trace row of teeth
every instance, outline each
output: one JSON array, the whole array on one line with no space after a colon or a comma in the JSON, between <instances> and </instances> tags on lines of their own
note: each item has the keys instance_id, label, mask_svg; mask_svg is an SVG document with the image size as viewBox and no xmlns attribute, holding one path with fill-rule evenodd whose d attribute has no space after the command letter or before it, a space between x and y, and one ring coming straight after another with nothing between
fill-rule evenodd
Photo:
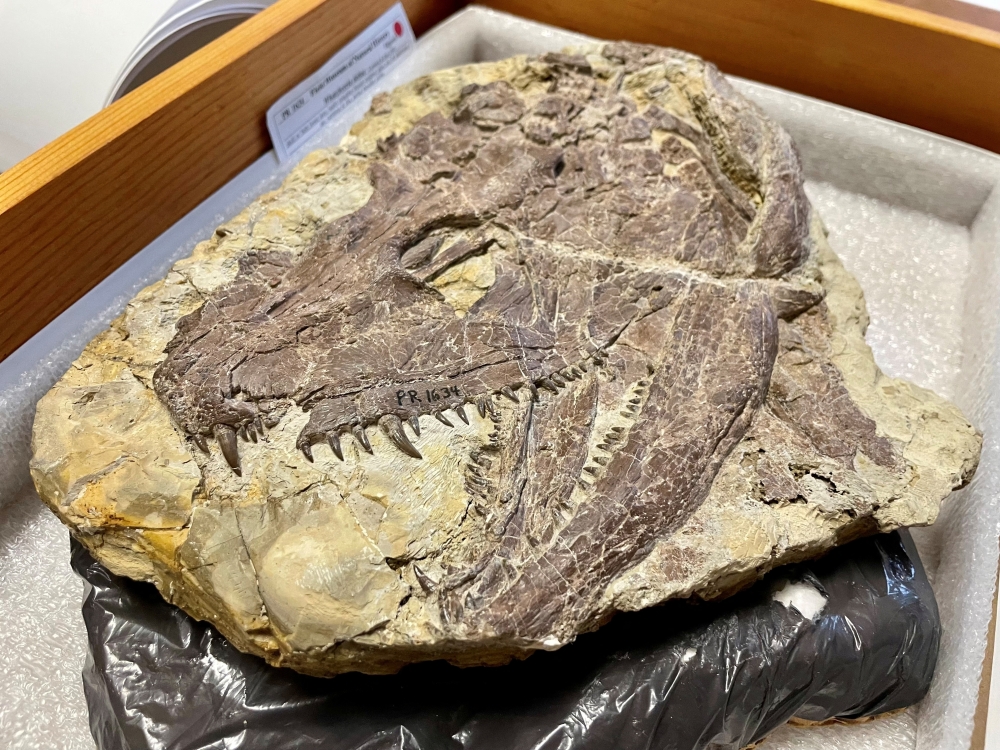
<instances>
[{"instance_id":1,"label":"row of teeth","mask_svg":"<svg viewBox=\"0 0 1000 750\"><path fill-rule=\"evenodd\" d=\"M581 476L579 482L584 489L590 489L593 482L610 461L609 455L616 450L616 445L624 441L626 431L620 426L612 426L596 447L601 452L608 455L591 455L594 465L587 465L582 468L586 476ZM633 389L628 400L619 413L623 417L634 420L641 409L642 400L646 389L650 383L646 380L640 380Z\"/></svg>"},{"instance_id":2,"label":"row of teeth","mask_svg":"<svg viewBox=\"0 0 1000 750\"><path fill-rule=\"evenodd\" d=\"M258 416L236 427L226 424L216 424L213 429L213 434L219 444L223 456L236 475L242 476L237 436L244 440L256 443L265 433L262 418ZM587 369L584 364L569 367L533 381L501 388L497 393L516 403L520 401L515 390L526 386L533 400L538 400L540 388L556 394L570 382L579 379ZM387 414L378 419L378 425L393 444L406 455L419 459L424 458L404 430L404 422L395 414ZM340 436L349 432L364 451L373 454L373 450L364 424L358 423L344 430L326 433L327 442L335 456L343 462L344 456ZM498 417L493 395L485 395L450 408L467 426L470 422L464 408L467 403L474 403L481 417L485 418L488 413L495 422ZM312 445L309 441L300 441L297 446L309 461L313 462ZM455 427L443 409L432 413L435 418L448 427ZM407 422L415 435L420 437L421 431L418 416L410 416ZM193 439L202 451L208 453L209 447L204 435L195 435ZM600 366L606 360L598 353L591 357L592 361Z\"/></svg>"}]
</instances>

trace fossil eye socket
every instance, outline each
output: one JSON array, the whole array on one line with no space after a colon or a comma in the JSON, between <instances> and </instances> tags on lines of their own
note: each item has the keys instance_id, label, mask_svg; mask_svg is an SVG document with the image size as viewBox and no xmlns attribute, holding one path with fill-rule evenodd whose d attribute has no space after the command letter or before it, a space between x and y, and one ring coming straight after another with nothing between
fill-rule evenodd
<instances>
[{"instance_id":1,"label":"fossil eye socket","mask_svg":"<svg viewBox=\"0 0 1000 750\"><path fill-rule=\"evenodd\" d=\"M472 306L485 295L496 280L495 262L492 251L495 239L477 230L453 230L449 233L434 234L415 243L401 253L400 265L414 276L438 290L460 318L464 317Z\"/></svg>"}]
</instances>

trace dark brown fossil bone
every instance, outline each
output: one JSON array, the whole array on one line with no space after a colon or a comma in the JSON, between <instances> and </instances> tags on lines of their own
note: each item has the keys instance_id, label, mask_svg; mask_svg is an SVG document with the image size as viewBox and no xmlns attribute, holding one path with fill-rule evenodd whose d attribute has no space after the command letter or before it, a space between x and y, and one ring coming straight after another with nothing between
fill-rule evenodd
<instances>
[{"instance_id":1,"label":"dark brown fossil bone","mask_svg":"<svg viewBox=\"0 0 1000 750\"><path fill-rule=\"evenodd\" d=\"M469 475L469 490L482 496L515 493L494 530L500 546L477 564L440 582L441 605L450 622L481 623L525 637L543 634L555 607L585 606L602 591L599 585L643 556L656 538L681 524L703 500L721 461L745 433L764 400L777 352L778 289L798 291L796 314L819 300L788 281L807 254L807 211L797 158L787 136L737 98L711 67L704 70L704 91L691 94L699 120L698 128L654 106L641 112L615 81L597 78L585 59L549 55L550 93L529 105L507 81L467 87L452 118L430 113L408 132L385 141L368 170L375 193L364 207L329 226L300 261L265 253L244 257L236 279L183 321L154 380L157 391L189 435L215 434L231 467L240 472L236 432L259 419L261 401L293 400L311 415L297 443L311 461L313 444L325 441L341 459L341 434L349 433L370 453L365 427L377 423L403 455L422 458L403 426L428 413L448 425L447 409L468 424L465 403L494 416L497 393L518 404L518 418L497 424L495 472ZM487 253L496 273L493 285L461 316L432 283L447 270ZM607 374L637 386L615 407L631 426L593 459L586 448ZM658 50L624 46L605 50L638 68L657 63ZM572 496L579 479L594 499L578 509ZM543 568L556 571L568 587L546 580ZM584 554L580 544L601 546L602 554ZM518 399L516 389L529 387L533 400ZM548 540L544 554L532 540Z\"/></svg>"}]
</instances>

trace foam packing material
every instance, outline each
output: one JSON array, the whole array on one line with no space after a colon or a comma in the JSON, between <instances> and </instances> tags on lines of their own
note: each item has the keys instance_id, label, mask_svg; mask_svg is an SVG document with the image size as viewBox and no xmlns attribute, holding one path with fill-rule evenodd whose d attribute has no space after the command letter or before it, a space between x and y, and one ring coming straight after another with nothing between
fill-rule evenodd
<instances>
[{"instance_id":1,"label":"foam packing material","mask_svg":"<svg viewBox=\"0 0 1000 750\"><path fill-rule=\"evenodd\" d=\"M807 191L830 231L830 242L865 290L873 323L869 339L882 370L936 390L957 402L985 435L981 466L973 483L948 501L936 526L913 533L937 593L943 626L940 660L928 698L906 714L859 727L785 728L766 742L785 748L910 748L948 750L969 745L993 596L1000 530L1000 417L996 338L1000 307L994 291L1000 286L1000 157L918 130L755 83L734 79L734 85L789 130L801 151L808 181ZM26 485L34 404L137 291L164 275L169 267L260 193L275 187L294 164L280 165L269 152L116 271L0 365L0 606L8 635L0 645L0 747L93 748L79 676L86 650L79 605L82 587L70 574L67 534ZM582 36L472 6L420 38L413 53L379 84L383 90L441 68L524 53L535 54L583 41ZM303 150L337 143L369 106L370 97L345 112Z\"/></svg>"}]
</instances>

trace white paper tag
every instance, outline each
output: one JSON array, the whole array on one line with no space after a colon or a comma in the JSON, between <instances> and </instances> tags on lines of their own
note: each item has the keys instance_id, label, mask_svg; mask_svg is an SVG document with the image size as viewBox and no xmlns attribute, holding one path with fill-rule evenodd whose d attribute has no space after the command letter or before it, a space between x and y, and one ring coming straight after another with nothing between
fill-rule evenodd
<instances>
[{"instance_id":1,"label":"white paper tag","mask_svg":"<svg viewBox=\"0 0 1000 750\"><path fill-rule=\"evenodd\" d=\"M281 161L286 161L318 131L367 91L415 45L415 38L402 4L397 3L340 50L318 70L279 99L267 112L267 124L275 150Z\"/></svg>"}]
</instances>

